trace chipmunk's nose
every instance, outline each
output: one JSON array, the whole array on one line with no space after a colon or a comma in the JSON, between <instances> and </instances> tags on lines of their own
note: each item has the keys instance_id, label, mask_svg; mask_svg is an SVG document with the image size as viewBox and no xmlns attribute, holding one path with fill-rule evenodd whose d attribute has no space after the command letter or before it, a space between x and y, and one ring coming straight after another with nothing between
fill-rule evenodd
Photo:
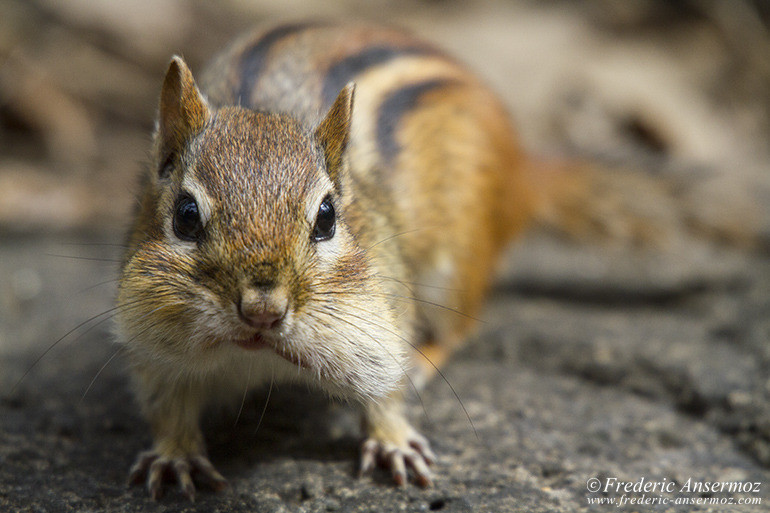
<instances>
[{"instance_id":1,"label":"chipmunk's nose","mask_svg":"<svg viewBox=\"0 0 770 513\"><path fill-rule=\"evenodd\" d=\"M238 313L241 320L250 326L262 330L276 329L283 320L288 310L288 296L282 286L269 289L261 288L248 288L243 291L237 305Z\"/></svg>"}]
</instances>

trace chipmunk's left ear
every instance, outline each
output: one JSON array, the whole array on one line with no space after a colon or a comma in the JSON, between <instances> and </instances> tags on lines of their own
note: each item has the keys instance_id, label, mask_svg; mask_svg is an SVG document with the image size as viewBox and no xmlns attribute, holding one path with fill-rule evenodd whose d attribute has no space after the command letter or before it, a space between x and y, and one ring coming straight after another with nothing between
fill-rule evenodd
<instances>
[{"instance_id":1,"label":"chipmunk's left ear","mask_svg":"<svg viewBox=\"0 0 770 513\"><path fill-rule=\"evenodd\" d=\"M341 90L325 118L315 130L315 135L321 146L325 155L327 170L333 182L339 187L342 171L344 154L350 137L351 120L355 86L354 82L350 82Z\"/></svg>"},{"instance_id":2,"label":"chipmunk's left ear","mask_svg":"<svg viewBox=\"0 0 770 513\"><path fill-rule=\"evenodd\" d=\"M190 70L182 58L174 55L170 63L162 86L158 117L158 136L160 147L161 176L167 167L164 163L172 158L176 153L180 152L186 142L205 125L211 114L207 101L199 91L192 74Z\"/></svg>"}]
</instances>

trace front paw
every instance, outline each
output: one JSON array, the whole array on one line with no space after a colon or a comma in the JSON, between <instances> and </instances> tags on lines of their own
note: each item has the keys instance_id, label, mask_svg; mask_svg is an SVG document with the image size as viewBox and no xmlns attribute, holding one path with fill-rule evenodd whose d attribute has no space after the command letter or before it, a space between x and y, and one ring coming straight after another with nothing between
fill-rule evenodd
<instances>
[{"instance_id":1,"label":"front paw","mask_svg":"<svg viewBox=\"0 0 770 513\"><path fill-rule=\"evenodd\" d=\"M140 453L130 472L129 479L129 484L139 484L145 481L150 495L153 500L159 500L163 494L163 486L165 481L176 481L182 493L194 502L196 490L193 477L202 482L215 491L222 491L229 487L227 480L216 470L207 457L201 454L182 457L169 458L163 456L156 451L152 450Z\"/></svg>"},{"instance_id":2,"label":"front paw","mask_svg":"<svg viewBox=\"0 0 770 513\"><path fill-rule=\"evenodd\" d=\"M377 462L381 466L390 470L397 485L401 486L406 483L407 475L407 468L411 469L418 484L423 487L429 487L432 483L432 475L428 466L435 462L436 458L426 438L410 427L405 437L397 437L401 440L396 441L396 437L376 436L371 436L363 442L361 452L361 476L371 471Z\"/></svg>"}]
</instances>

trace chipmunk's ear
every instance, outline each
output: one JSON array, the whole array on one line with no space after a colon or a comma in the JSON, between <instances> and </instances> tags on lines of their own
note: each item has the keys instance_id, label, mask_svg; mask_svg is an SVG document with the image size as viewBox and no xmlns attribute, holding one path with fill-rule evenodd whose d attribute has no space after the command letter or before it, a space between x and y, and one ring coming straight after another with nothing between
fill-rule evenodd
<instances>
[{"instance_id":1,"label":"chipmunk's ear","mask_svg":"<svg viewBox=\"0 0 770 513\"><path fill-rule=\"evenodd\" d=\"M157 135L160 146L160 165L159 172L161 176L169 171L177 152L181 150L184 144L191 136L202 128L210 116L210 110L206 101L198 89L192 74L190 70L182 58L174 55L170 63L162 85L159 110L158 129Z\"/></svg>"},{"instance_id":2,"label":"chipmunk's ear","mask_svg":"<svg viewBox=\"0 0 770 513\"><path fill-rule=\"evenodd\" d=\"M325 118L315 130L315 135L321 146L325 155L327 170L333 182L339 186L340 174L342 170L344 154L349 140L355 84L351 81L341 90Z\"/></svg>"}]
</instances>

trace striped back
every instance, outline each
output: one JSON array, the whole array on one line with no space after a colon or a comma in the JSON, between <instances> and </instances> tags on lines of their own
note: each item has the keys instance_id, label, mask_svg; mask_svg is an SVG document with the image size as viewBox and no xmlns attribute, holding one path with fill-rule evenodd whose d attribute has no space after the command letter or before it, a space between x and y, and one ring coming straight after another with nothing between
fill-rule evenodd
<instances>
[{"instance_id":1,"label":"striped back","mask_svg":"<svg viewBox=\"0 0 770 513\"><path fill-rule=\"evenodd\" d=\"M401 30L365 25L346 26L318 23L301 23L281 26L249 35L238 41L215 61L201 80L201 86L215 105L236 104L255 109L290 113L308 125L313 125L321 119L343 87L353 80L357 86L353 113L351 157L358 167L379 163L391 164L402 150L397 137L399 126L404 117L423 106L422 100L428 93L475 83L473 77L451 58L436 48Z\"/></svg>"}]
</instances>

